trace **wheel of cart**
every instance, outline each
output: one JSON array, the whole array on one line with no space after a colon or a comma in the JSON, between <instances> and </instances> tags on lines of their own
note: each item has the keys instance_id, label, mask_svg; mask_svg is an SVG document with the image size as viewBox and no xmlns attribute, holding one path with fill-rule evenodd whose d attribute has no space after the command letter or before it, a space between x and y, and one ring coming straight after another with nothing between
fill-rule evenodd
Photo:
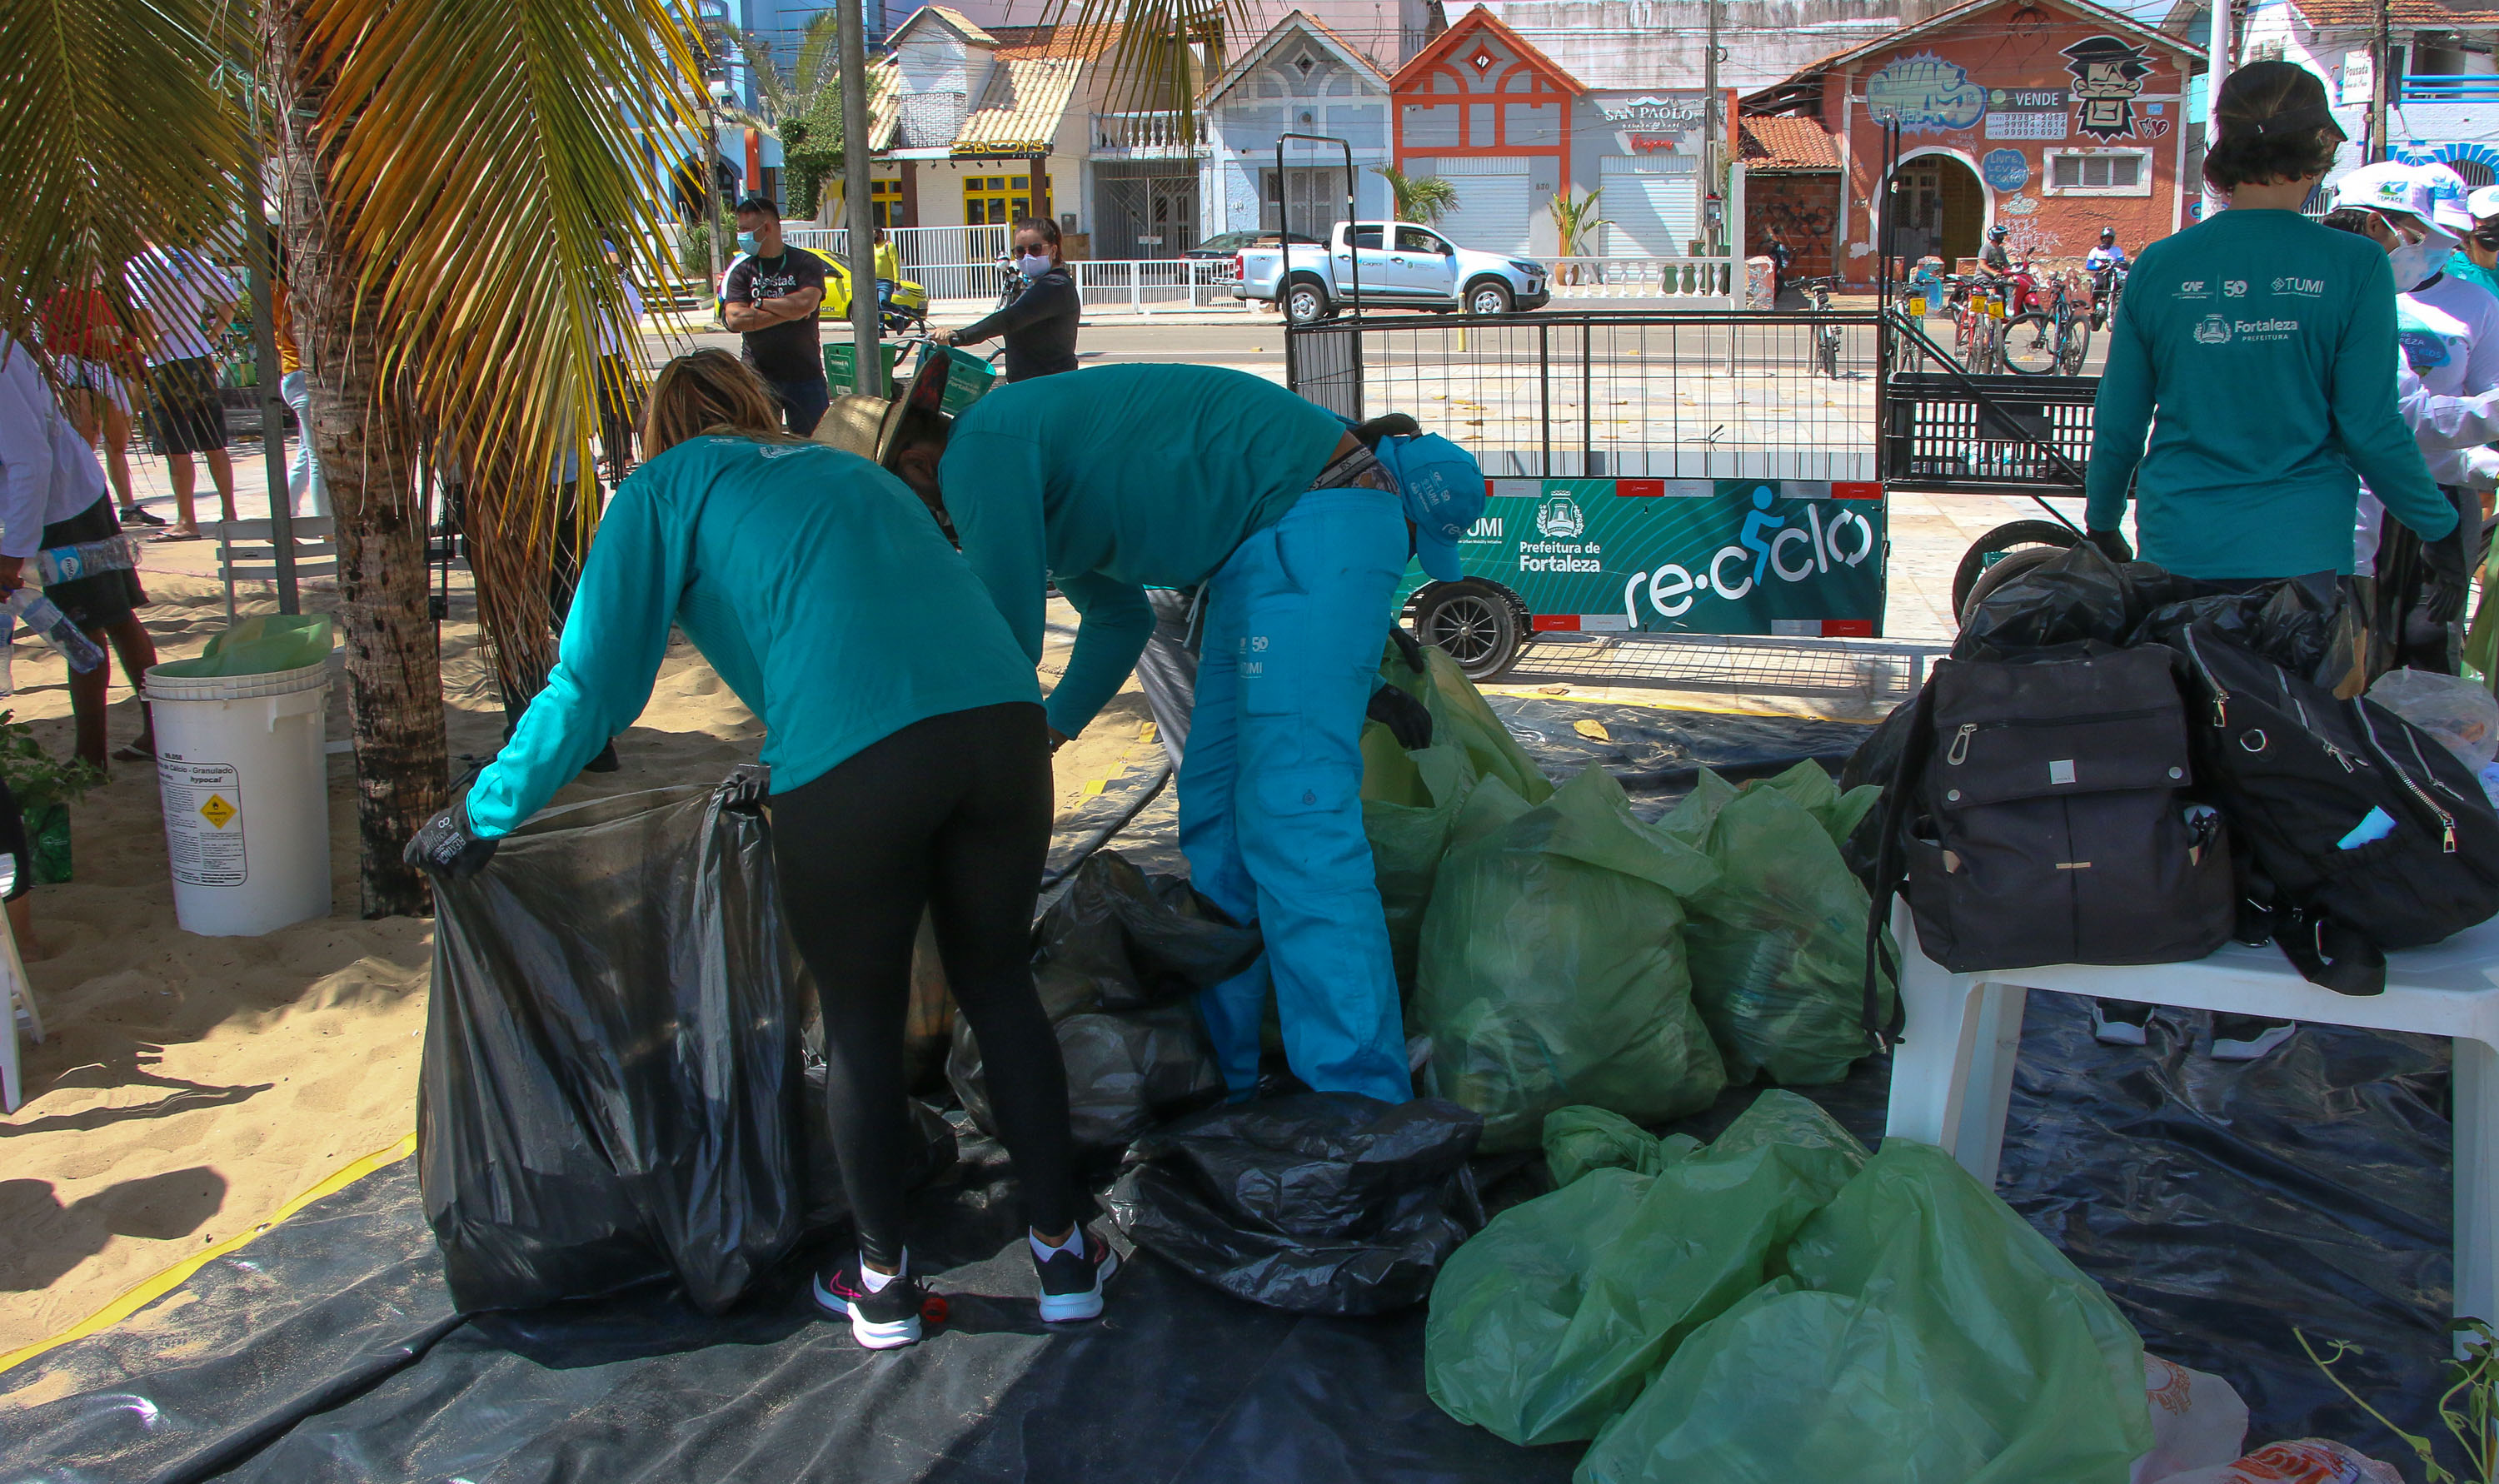
<instances>
[{"instance_id":1,"label":"wheel of cart","mask_svg":"<svg viewBox=\"0 0 2499 1484\"><path fill-rule=\"evenodd\" d=\"M2053 521L2022 519L1988 532L1966 551L1955 574L1952 591L1955 623L1965 624L1980 601L1997 588L2079 543L2081 535L2068 527Z\"/></svg>"},{"instance_id":2,"label":"wheel of cart","mask_svg":"<svg viewBox=\"0 0 2499 1484\"><path fill-rule=\"evenodd\" d=\"M1451 657L1470 679L1484 682L1510 668L1520 651L1523 627L1521 608L1515 596L1495 584L1472 577L1455 583L1433 583L1417 593L1413 601L1413 629L1419 641L1440 647Z\"/></svg>"}]
</instances>

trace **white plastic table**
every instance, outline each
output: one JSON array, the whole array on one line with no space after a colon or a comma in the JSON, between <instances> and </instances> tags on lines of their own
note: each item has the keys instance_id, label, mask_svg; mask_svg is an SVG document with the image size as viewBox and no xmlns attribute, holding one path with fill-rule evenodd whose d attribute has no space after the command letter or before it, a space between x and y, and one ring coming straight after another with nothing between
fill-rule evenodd
<instances>
[{"instance_id":1,"label":"white plastic table","mask_svg":"<svg viewBox=\"0 0 2499 1484\"><path fill-rule=\"evenodd\" d=\"M2387 990L2377 996L2347 996L2305 983L2277 948L2230 945L2199 961L2134 967L2057 965L1955 976L1923 954L1906 902L1894 908L1905 1022L1894 1058L1886 1133L1941 1145L1991 1189L1996 1181L2027 996L2031 988L2248 1016L2446 1036L2453 1042L2454 1314L2499 1320L2499 919L2432 947L2388 954Z\"/></svg>"}]
</instances>

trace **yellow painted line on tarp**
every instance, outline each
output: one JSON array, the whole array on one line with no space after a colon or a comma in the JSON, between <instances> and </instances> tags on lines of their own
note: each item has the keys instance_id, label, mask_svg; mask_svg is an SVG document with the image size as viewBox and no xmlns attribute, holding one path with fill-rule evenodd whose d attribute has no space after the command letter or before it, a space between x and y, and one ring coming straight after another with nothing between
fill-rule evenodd
<instances>
[{"instance_id":1,"label":"yellow painted line on tarp","mask_svg":"<svg viewBox=\"0 0 2499 1484\"><path fill-rule=\"evenodd\" d=\"M1082 786L1081 793L1086 796L1097 795L1103 792L1107 789L1108 780L1101 779L1089 780Z\"/></svg>"},{"instance_id":2,"label":"yellow painted line on tarp","mask_svg":"<svg viewBox=\"0 0 2499 1484\"><path fill-rule=\"evenodd\" d=\"M187 1281L201 1267L254 1241L311 1203L333 1193L374 1171L410 1156L416 1147L413 1132L392 1145L357 1159L280 1206L269 1220L187 1258L146 1278L74 1326L50 1338L0 1357L0 1373L65 1343L110 1328Z\"/></svg>"}]
</instances>

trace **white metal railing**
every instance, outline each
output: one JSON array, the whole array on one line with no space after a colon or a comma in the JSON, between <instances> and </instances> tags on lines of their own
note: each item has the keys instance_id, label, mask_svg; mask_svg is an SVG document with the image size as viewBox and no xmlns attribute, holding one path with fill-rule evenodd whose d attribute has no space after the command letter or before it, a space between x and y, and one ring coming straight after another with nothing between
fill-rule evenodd
<instances>
[{"instance_id":1,"label":"white metal railing","mask_svg":"<svg viewBox=\"0 0 2499 1484\"><path fill-rule=\"evenodd\" d=\"M994 262L1008 251L1010 228L1004 225L898 227L888 232L905 269ZM841 257L848 253L848 230L843 228L793 228L784 229L786 241L814 252Z\"/></svg>"},{"instance_id":2,"label":"white metal railing","mask_svg":"<svg viewBox=\"0 0 2499 1484\"><path fill-rule=\"evenodd\" d=\"M1740 293L1743 264L1732 256L1701 257L1574 257L1545 259L1554 299L1627 299L1729 300Z\"/></svg>"},{"instance_id":3,"label":"white metal railing","mask_svg":"<svg viewBox=\"0 0 2499 1484\"><path fill-rule=\"evenodd\" d=\"M1091 114L1091 154L1096 159L1189 159L1209 148L1206 115L1194 113L1185 125L1165 112L1131 112Z\"/></svg>"},{"instance_id":4,"label":"white metal railing","mask_svg":"<svg viewBox=\"0 0 2499 1484\"><path fill-rule=\"evenodd\" d=\"M1150 313L1156 307L1248 311L1251 302L1234 298L1229 259L1087 261L1068 265L1076 271L1078 288L1088 309L1125 306L1131 312Z\"/></svg>"}]
</instances>

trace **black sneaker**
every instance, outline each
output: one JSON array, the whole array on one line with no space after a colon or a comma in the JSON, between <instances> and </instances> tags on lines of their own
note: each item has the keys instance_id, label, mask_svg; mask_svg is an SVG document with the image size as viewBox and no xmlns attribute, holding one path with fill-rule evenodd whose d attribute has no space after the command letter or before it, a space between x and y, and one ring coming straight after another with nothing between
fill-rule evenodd
<instances>
[{"instance_id":1,"label":"black sneaker","mask_svg":"<svg viewBox=\"0 0 2499 1484\"><path fill-rule=\"evenodd\" d=\"M863 1347L873 1349L894 1348L916 1343L923 1338L922 1315L926 1297L915 1278L906 1273L873 1293L867 1291L860 1276L859 1257L856 1251L820 1271L812 1283L812 1300L825 1313L847 1318L856 1340Z\"/></svg>"},{"instance_id":2,"label":"black sneaker","mask_svg":"<svg viewBox=\"0 0 2499 1484\"><path fill-rule=\"evenodd\" d=\"M117 511L117 521L125 526L165 527L168 523L162 518L136 505Z\"/></svg>"},{"instance_id":3,"label":"black sneaker","mask_svg":"<svg viewBox=\"0 0 2499 1484\"><path fill-rule=\"evenodd\" d=\"M2140 1047L2147 1045L2149 1020L2153 1007L2142 1003L2109 999L2093 1000L2091 1016L2094 1039L2103 1045Z\"/></svg>"},{"instance_id":4,"label":"black sneaker","mask_svg":"<svg viewBox=\"0 0 2499 1484\"><path fill-rule=\"evenodd\" d=\"M2216 1014L2213 1018L2213 1036L2210 1054L2216 1061L2251 1061L2261 1058L2288 1040L2297 1028L2296 1023L2258 1017Z\"/></svg>"},{"instance_id":5,"label":"black sneaker","mask_svg":"<svg viewBox=\"0 0 2499 1484\"><path fill-rule=\"evenodd\" d=\"M1119 1261L1112 1247L1090 1228L1084 1230L1084 1254L1057 1250L1046 1261L1034 1259L1041 1285L1040 1317L1046 1322L1056 1323L1091 1320L1103 1311L1103 1287L1118 1269Z\"/></svg>"}]
</instances>

